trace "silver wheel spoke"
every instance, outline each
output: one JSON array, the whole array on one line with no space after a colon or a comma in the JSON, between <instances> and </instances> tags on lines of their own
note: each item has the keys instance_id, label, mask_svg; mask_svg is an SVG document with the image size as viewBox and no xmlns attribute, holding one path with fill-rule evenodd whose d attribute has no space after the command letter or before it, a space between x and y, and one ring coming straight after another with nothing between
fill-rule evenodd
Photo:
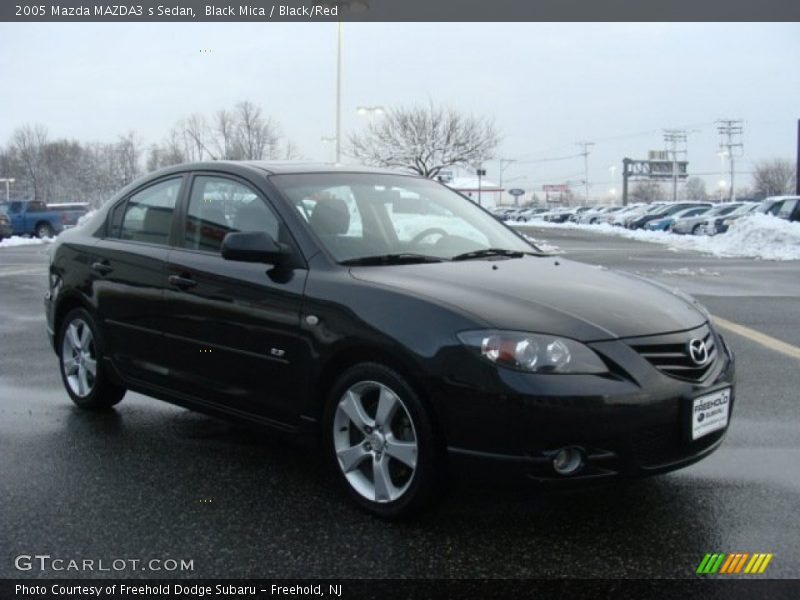
<instances>
[{"instance_id":1,"label":"silver wheel spoke","mask_svg":"<svg viewBox=\"0 0 800 600\"><path fill-rule=\"evenodd\" d=\"M65 373L68 375L74 375L77 371L78 367L76 362L73 358L69 357L65 357L63 362Z\"/></svg>"},{"instance_id":2,"label":"silver wheel spoke","mask_svg":"<svg viewBox=\"0 0 800 600\"><path fill-rule=\"evenodd\" d=\"M70 345L72 349L77 349L81 348L81 342L78 330L78 325L75 323L71 323L67 330L67 336Z\"/></svg>"},{"instance_id":3,"label":"silver wheel spoke","mask_svg":"<svg viewBox=\"0 0 800 600\"><path fill-rule=\"evenodd\" d=\"M380 428L390 423L398 405L398 399L390 389L383 387L380 391L379 400L375 420L376 427Z\"/></svg>"},{"instance_id":4,"label":"silver wheel spoke","mask_svg":"<svg viewBox=\"0 0 800 600\"><path fill-rule=\"evenodd\" d=\"M82 335L80 341L80 348L84 351L88 350L92 340L92 336L91 332L88 327L84 325Z\"/></svg>"},{"instance_id":5,"label":"silver wheel spoke","mask_svg":"<svg viewBox=\"0 0 800 600\"><path fill-rule=\"evenodd\" d=\"M86 368L81 364L78 369L78 380L79 393L82 397L87 394L89 390L89 386L87 378L87 373Z\"/></svg>"},{"instance_id":6,"label":"silver wheel spoke","mask_svg":"<svg viewBox=\"0 0 800 600\"><path fill-rule=\"evenodd\" d=\"M408 466L413 469L416 467L417 457L417 446L415 442L402 441L398 440L392 435L387 435L386 440L386 444L384 450L386 454Z\"/></svg>"},{"instance_id":7,"label":"silver wheel spoke","mask_svg":"<svg viewBox=\"0 0 800 600\"><path fill-rule=\"evenodd\" d=\"M370 454L364 447L363 444L358 444L347 449L336 452L342 469L345 473L352 471L360 465Z\"/></svg>"},{"instance_id":8,"label":"silver wheel spoke","mask_svg":"<svg viewBox=\"0 0 800 600\"><path fill-rule=\"evenodd\" d=\"M94 378L96 375L96 360L87 355L83 360L84 365L89 374L91 374Z\"/></svg>"},{"instance_id":9,"label":"silver wheel spoke","mask_svg":"<svg viewBox=\"0 0 800 600\"><path fill-rule=\"evenodd\" d=\"M351 391L347 391L345 400L338 405L347 415L352 423L363 433L366 433L364 428L374 426L373 420L368 416L363 407L360 397Z\"/></svg>"},{"instance_id":10,"label":"silver wheel spoke","mask_svg":"<svg viewBox=\"0 0 800 600\"><path fill-rule=\"evenodd\" d=\"M376 501L387 501L392 500L396 493L396 489L392 483L388 469L388 460L383 457L373 459L373 481Z\"/></svg>"}]
</instances>

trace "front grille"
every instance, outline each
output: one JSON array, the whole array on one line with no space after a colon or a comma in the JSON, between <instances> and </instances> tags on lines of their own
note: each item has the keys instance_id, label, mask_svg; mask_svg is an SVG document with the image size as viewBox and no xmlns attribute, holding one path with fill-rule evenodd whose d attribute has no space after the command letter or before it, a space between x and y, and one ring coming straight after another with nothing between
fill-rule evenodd
<instances>
[{"instance_id":1,"label":"front grille","mask_svg":"<svg viewBox=\"0 0 800 600\"><path fill-rule=\"evenodd\" d=\"M628 342L630 346L663 373L681 380L697 382L702 381L710 372L718 357L718 351L715 338L711 330L706 324L699 328L690 331L635 339ZM705 344L707 359L701 365L691 356L689 344L694 340L701 340Z\"/></svg>"}]
</instances>

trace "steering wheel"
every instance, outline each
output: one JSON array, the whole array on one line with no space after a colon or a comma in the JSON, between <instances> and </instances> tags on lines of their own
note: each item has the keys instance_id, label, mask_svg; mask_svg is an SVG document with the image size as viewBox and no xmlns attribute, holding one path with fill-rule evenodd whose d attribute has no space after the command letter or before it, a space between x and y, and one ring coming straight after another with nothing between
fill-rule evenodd
<instances>
[{"instance_id":1,"label":"steering wheel","mask_svg":"<svg viewBox=\"0 0 800 600\"><path fill-rule=\"evenodd\" d=\"M446 231L441 228L437 227L431 227L422 231L412 238L411 243L416 244L420 242L427 237L434 234L439 234L443 237L449 235Z\"/></svg>"}]
</instances>

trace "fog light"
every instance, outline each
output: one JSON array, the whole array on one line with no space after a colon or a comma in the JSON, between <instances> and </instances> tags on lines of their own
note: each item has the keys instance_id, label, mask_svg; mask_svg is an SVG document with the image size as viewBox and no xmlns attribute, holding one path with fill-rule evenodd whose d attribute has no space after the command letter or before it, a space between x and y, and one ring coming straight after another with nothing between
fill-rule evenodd
<instances>
[{"instance_id":1,"label":"fog light","mask_svg":"<svg viewBox=\"0 0 800 600\"><path fill-rule=\"evenodd\" d=\"M560 475L571 475L577 472L582 468L584 461L582 452L579 448L573 447L566 447L557 451L553 460L553 469Z\"/></svg>"}]
</instances>

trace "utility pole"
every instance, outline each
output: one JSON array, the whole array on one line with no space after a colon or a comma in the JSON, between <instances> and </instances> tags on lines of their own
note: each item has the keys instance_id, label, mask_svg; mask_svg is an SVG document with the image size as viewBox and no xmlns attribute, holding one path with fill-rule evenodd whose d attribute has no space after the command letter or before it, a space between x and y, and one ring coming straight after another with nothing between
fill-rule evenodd
<instances>
[{"instance_id":1,"label":"utility pole","mask_svg":"<svg viewBox=\"0 0 800 600\"><path fill-rule=\"evenodd\" d=\"M733 202L735 198L734 178L735 174L735 151L738 149L740 157L743 152L743 145L742 141L743 129L742 120L726 119L717 120L717 128L720 135L720 150L727 153L730 163L729 201Z\"/></svg>"},{"instance_id":2,"label":"utility pole","mask_svg":"<svg viewBox=\"0 0 800 600\"><path fill-rule=\"evenodd\" d=\"M588 205L589 201L589 188L590 186L589 181L588 160L589 152L590 154L589 148L595 145L593 142L583 141L576 144L583 147L583 151L579 154L584 157L584 162L585 176L584 180L585 188L585 204Z\"/></svg>"},{"instance_id":3,"label":"utility pole","mask_svg":"<svg viewBox=\"0 0 800 600\"><path fill-rule=\"evenodd\" d=\"M686 156L687 152L687 134L686 130L678 129L663 129L664 140L668 145L667 151L672 153L672 169L673 191L672 197L673 202L677 202L678 174L678 160L677 156L679 152Z\"/></svg>"}]
</instances>

